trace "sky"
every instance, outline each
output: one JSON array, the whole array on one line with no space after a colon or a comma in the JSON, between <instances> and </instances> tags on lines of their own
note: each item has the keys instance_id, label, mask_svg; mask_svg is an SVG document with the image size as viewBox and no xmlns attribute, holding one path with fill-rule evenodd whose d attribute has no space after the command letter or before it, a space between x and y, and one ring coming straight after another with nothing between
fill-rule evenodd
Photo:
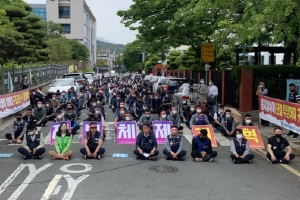
<instances>
[{"instance_id":1,"label":"sky","mask_svg":"<svg viewBox=\"0 0 300 200\"><path fill-rule=\"evenodd\" d=\"M118 43L122 44L126 44L135 40L137 32L130 30L120 23L121 18L116 14L118 10L125 10L129 9L130 5L133 4L132 0L86 0L86 1L97 20L97 37L101 37L107 40ZM46 3L46 0L24 0L25 2L35 4L33 3L40 4Z\"/></svg>"}]
</instances>

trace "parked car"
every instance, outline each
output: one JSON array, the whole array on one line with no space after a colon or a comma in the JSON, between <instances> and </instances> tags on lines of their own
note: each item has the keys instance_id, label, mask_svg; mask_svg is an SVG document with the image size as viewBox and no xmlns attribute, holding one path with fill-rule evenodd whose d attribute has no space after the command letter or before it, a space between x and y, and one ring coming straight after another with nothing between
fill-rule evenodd
<instances>
[{"instance_id":1,"label":"parked car","mask_svg":"<svg viewBox=\"0 0 300 200\"><path fill-rule=\"evenodd\" d=\"M150 81L152 77L152 75L146 75L143 80L142 82L142 86L147 86L147 85Z\"/></svg>"},{"instance_id":2,"label":"parked car","mask_svg":"<svg viewBox=\"0 0 300 200\"><path fill-rule=\"evenodd\" d=\"M87 79L84 75L83 73L67 73L69 74L64 74L63 78L74 78L77 83L79 84L80 88L84 88L87 84L88 86L88 82Z\"/></svg>"},{"instance_id":3,"label":"parked car","mask_svg":"<svg viewBox=\"0 0 300 200\"><path fill-rule=\"evenodd\" d=\"M178 109L183 106L183 101L186 101L188 104L195 103L198 97L198 92L197 94L194 86L194 84L192 88L189 83L185 83L181 85L179 89L174 91L172 102L173 105L178 105Z\"/></svg>"},{"instance_id":4,"label":"parked car","mask_svg":"<svg viewBox=\"0 0 300 200\"><path fill-rule=\"evenodd\" d=\"M159 87L162 87L162 91L167 92L168 92L173 95L176 89L177 89L183 84L189 82L185 79L181 78L169 78L162 80L161 84L163 84Z\"/></svg>"},{"instance_id":5,"label":"parked car","mask_svg":"<svg viewBox=\"0 0 300 200\"><path fill-rule=\"evenodd\" d=\"M94 80L93 74L94 76L94 74L87 73L83 75L86 77L89 84L92 84Z\"/></svg>"},{"instance_id":6,"label":"parked car","mask_svg":"<svg viewBox=\"0 0 300 200\"><path fill-rule=\"evenodd\" d=\"M155 83L154 82L153 88L153 92L156 93L157 93L158 84L161 83L164 79L168 79L165 77L161 76L160 75Z\"/></svg>"},{"instance_id":7,"label":"parked car","mask_svg":"<svg viewBox=\"0 0 300 200\"><path fill-rule=\"evenodd\" d=\"M48 86L50 87L48 91L48 92L55 93L58 91L56 90L60 90L60 92L64 91L68 91L71 87L75 87L74 88L77 94L80 92L80 87L78 82L73 78L64 78L62 79L56 79Z\"/></svg>"}]
</instances>

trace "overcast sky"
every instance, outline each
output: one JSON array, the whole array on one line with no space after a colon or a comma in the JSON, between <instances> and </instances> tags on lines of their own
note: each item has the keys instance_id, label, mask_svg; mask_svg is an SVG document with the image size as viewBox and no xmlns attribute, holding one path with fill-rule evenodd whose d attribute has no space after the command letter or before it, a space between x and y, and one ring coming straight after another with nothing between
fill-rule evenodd
<instances>
[{"instance_id":1,"label":"overcast sky","mask_svg":"<svg viewBox=\"0 0 300 200\"><path fill-rule=\"evenodd\" d=\"M125 10L129 9L130 5L133 4L132 0L86 0L86 1L93 13L97 20L97 37L101 37L107 40L123 44L125 44L134 40L135 40L135 36L138 32L131 31L122 24L120 22L121 18L116 14L118 10ZM46 2L46 0L24 0L25 2L30 3L37 3L42 4Z\"/></svg>"}]
</instances>

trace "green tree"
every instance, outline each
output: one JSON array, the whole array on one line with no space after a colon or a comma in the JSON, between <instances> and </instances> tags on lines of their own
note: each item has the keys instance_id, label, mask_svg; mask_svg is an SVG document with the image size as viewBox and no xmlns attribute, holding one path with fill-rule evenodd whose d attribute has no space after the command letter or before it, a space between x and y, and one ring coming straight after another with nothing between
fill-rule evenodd
<instances>
[{"instance_id":1,"label":"green tree","mask_svg":"<svg viewBox=\"0 0 300 200\"><path fill-rule=\"evenodd\" d=\"M45 21L43 25L46 32L46 39L50 39L55 38L63 37L64 32L64 28L60 25L62 24L56 23L54 22L50 20L51 21Z\"/></svg>"},{"instance_id":2,"label":"green tree","mask_svg":"<svg viewBox=\"0 0 300 200\"><path fill-rule=\"evenodd\" d=\"M142 63L143 46L141 41L140 40L136 40L132 42L127 44L124 51L123 52L122 61L123 59L123 64L126 68L127 69L132 69L133 66L137 66L138 65L140 66L141 61Z\"/></svg>"},{"instance_id":3,"label":"green tree","mask_svg":"<svg viewBox=\"0 0 300 200\"><path fill-rule=\"evenodd\" d=\"M72 56L72 47L68 40L67 39L62 37L63 38L55 38L47 40L46 43L48 47L47 48L48 54L49 52L49 57L50 61L54 62L67 60L71 60Z\"/></svg>"},{"instance_id":4,"label":"green tree","mask_svg":"<svg viewBox=\"0 0 300 200\"><path fill-rule=\"evenodd\" d=\"M98 58L96 61L96 65L100 67L103 67L108 65L103 58Z\"/></svg>"},{"instance_id":5,"label":"green tree","mask_svg":"<svg viewBox=\"0 0 300 200\"><path fill-rule=\"evenodd\" d=\"M90 53L86 46L75 40L68 40L68 42L70 45L72 49L72 59L75 60L79 61L81 60L85 62L88 61L89 55Z\"/></svg>"},{"instance_id":6,"label":"green tree","mask_svg":"<svg viewBox=\"0 0 300 200\"><path fill-rule=\"evenodd\" d=\"M177 51L172 51L168 57L167 56L168 62L168 67L169 65L168 69L173 70L178 69L179 67L177 63L176 62L177 58L181 55L181 52Z\"/></svg>"}]
</instances>

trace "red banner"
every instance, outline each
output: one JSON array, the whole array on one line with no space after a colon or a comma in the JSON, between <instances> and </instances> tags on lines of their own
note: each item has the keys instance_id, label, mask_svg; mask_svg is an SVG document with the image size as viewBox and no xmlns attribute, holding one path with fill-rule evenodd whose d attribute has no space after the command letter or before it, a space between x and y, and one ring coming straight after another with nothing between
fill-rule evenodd
<instances>
[{"instance_id":1,"label":"red banner","mask_svg":"<svg viewBox=\"0 0 300 200\"><path fill-rule=\"evenodd\" d=\"M206 129L208 133L207 137L211 139L212 148L213 147L217 147L217 143L214 136L214 132L212 126L210 125L194 125L193 124L192 129L193 136L198 136L201 129Z\"/></svg>"},{"instance_id":2,"label":"red banner","mask_svg":"<svg viewBox=\"0 0 300 200\"><path fill-rule=\"evenodd\" d=\"M259 117L270 122L287 129L297 133L300 134L300 104L284 101L260 95L259 98Z\"/></svg>"},{"instance_id":3,"label":"red banner","mask_svg":"<svg viewBox=\"0 0 300 200\"><path fill-rule=\"evenodd\" d=\"M0 95L0 118L3 118L10 115L18 112L24 109L28 106L30 105L29 90L30 89L28 89L4 95Z\"/></svg>"},{"instance_id":4,"label":"red banner","mask_svg":"<svg viewBox=\"0 0 300 200\"><path fill-rule=\"evenodd\" d=\"M257 126L238 126L239 129L242 129L243 133L243 137L248 140L249 147L253 149L265 149L265 147L261 137L261 135Z\"/></svg>"}]
</instances>

